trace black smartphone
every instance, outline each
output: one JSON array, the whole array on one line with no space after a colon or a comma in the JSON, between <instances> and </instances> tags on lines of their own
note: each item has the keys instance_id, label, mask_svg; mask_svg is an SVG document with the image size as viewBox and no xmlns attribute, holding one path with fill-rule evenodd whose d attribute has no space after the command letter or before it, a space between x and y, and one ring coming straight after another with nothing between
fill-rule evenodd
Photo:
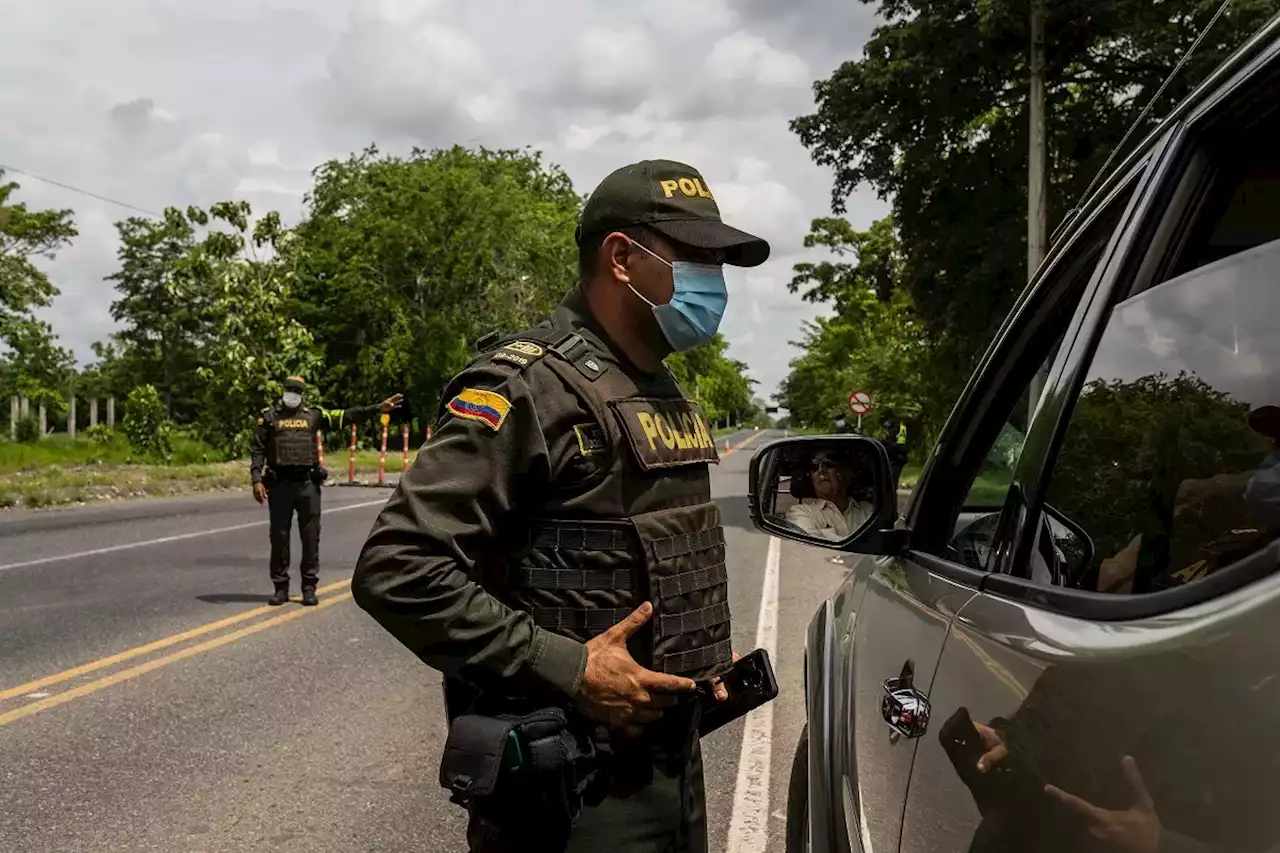
<instances>
[{"instance_id":1,"label":"black smartphone","mask_svg":"<svg viewBox=\"0 0 1280 853\"><path fill-rule=\"evenodd\" d=\"M761 648L742 657L720 678L728 693L728 697L724 702L715 699L714 690L709 681L698 685L702 693L699 733L704 736L776 698L778 694L778 687L767 651Z\"/></svg>"}]
</instances>

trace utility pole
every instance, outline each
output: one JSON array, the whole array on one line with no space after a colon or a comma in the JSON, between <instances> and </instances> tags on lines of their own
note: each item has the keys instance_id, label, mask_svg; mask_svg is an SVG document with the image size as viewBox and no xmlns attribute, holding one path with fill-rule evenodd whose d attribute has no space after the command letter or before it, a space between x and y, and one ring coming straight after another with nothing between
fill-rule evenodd
<instances>
[{"instance_id":1,"label":"utility pole","mask_svg":"<svg viewBox=\"0 0 1280 853\"><path fill-rule=\"evenodd\" d=\"M1047 234L1047 150L1045 120L1045 15L1044 0L1031 0L1030 39L1029 143L1027 263L1028 282L1033 277L1044 257ZM1028 431L1046 378L1040 367L1031 382L1028 418Z\"/></svg>"}]
</instances>

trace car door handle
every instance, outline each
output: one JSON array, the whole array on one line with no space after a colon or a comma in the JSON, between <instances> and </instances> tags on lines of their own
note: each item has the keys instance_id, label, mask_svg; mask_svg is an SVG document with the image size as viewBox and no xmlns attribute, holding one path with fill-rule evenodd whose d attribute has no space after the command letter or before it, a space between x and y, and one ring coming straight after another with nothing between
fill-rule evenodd
<instances>
[{"instance_id":1,"label":"car door handle","mask_svg":"<svg viewBox=\"0 0 1280 853\"><path fill-rule=\"evenodd\" d=\"M883 684L883 695L881 705L881 713L885 721L898 737L919 738L927 731L930 713L930 706L927 697L912 686L910 677L888 678Z\"/></svg>"}]
</instances>

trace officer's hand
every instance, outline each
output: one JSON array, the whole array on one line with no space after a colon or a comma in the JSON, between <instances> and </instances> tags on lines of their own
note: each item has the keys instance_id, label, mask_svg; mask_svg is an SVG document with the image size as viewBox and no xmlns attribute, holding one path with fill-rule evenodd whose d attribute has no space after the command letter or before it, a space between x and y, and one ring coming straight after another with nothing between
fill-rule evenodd
<instances>
[{"instance_id":1,"label":"officer's hand","mask_svg":"<svg viewBox=\"0 0 1280 853\"><path fill-rule=\"evenodd\" d=\"M576 698L580 708L585 714L614 728L633 730L637 724L650 723L660 718L662 709L676 705L677 697L672 694L696 691L696 684L689 679L656 672L641 667L631 656L626 646L626 640L648 621L654 611L651 603L645 602L622 621L588 642L586 646L588 655L586 670Z\"/></svg>"},{"instance_id":2,"label":"officer's hand","mask_svg":"<svg viewBox=\"0 0 1280 853\"><path fill-rule=\"evenodd\" d=\"M379 406L380 413L388 413L399 407L402 403L404 398L402 393L397 393L383 401Z\"/></svg>"},{"instance_id":3,"label":"officer's hand","mask_svg":"<svg viewBox=\"0 0 1280 853\"><path fill-rule=\"evenodd\" d=\"M713 694L716 700L721 702L727 701L729 697L729 693L727 688L723 683L720 677L713 677L711 680L711 685L713 689ZM731 656L735 663L741 659L741 655L735 651Z\"/></svg>"},{"instance_id":4,"label":"officer's hand","mask_svg":"<svg viewBox=\"0 0 1280 853\"><path fill-rule=\"evenodd\" d=\"M253 495L255 499L259 504L263 504L267 497L267 492L265 486L260 482L253 484Z\"/></svg>"}]
</instances>

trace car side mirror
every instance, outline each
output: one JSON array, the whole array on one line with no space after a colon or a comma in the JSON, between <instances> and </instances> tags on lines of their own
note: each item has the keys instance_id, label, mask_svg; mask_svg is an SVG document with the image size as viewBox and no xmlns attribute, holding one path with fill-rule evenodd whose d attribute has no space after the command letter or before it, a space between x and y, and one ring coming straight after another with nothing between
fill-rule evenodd
<instances>
[{"instance_id":1,"label":"car side mirror","mask_svg":"<svg viewBox=\"0 0 1280 853\"><path fill-rule=\"evenodd\" d=\"M847 552L875 554L895 553L904 544L906 531L893 529L897 516L897 497L886 451L880 441L859 435L793 436L764 445L750 461L749 504L753 523L759 530L780 537Z\"/></svg>"}]
</instances>

